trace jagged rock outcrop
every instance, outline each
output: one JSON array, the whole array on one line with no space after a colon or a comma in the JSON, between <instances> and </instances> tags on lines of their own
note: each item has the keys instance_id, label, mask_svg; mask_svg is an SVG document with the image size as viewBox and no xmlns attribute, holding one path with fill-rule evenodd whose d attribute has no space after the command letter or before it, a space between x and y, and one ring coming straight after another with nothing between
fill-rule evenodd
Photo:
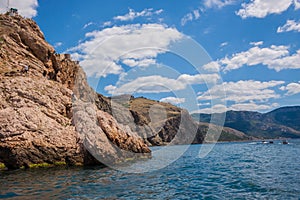
<instances>
[{"instance_id":1,"label":"jagged rock outcrop","mask_svg":"<svg viewBox=\"0 0 300 200\"><path fill-rule=\"evenodd\" d=\"M110 113L121 124L128 125L131 129L139 134L149 146L171 145L184 144L199 144L207 142L226 141L243 141L256 139L255 137L249 136L240 131L231 128L219 126L208 123L200 123L192 118L187 111L170 104L156 101L140 97L136 98L129 95L123 95L110 98L105 97L102 95L98 95L97 107L100 109Z\"/></svg>"},{"instance_id":2,"label":"jagged rock outcrop","mask_svg":"<svg viewBox=\"0 0 300 200\"><path fill-rule=\"evenodd\" d=\"M31 77L15 76L17 77L1 77L0 88L1 92L0 96L1 100L0 121L0 156L8 168L18 168L22 166L28 166L32 163L48 162L47 163L61 162L68 157L78 157L77 163L83 163L80 147L80 144L76 143L77 134L71 122L70 115L70 109L72 105L70 98L72 91L66 88L62 87L57 83L43 80L44 79L34 79Z\"/></svg>"},{"instance_id":3,"label":"jagged rock outcrop","mask_svg":"<svg viewBox=\"0 0 300 200\"><path fill-rule=\"evenodd\" d=\"M112 116L99 110L96 106L99 102L97 94L88 86L85 75L78 63L71 60L68 55L56 54L52 46L46 42L42 32L34 21L17 16L0 15L0 145L0 160L10 169L16 169L22 167L29 167L33 164L48 163L48 164L63 163L70 165L99 164L112 164L123 161L129 158L134 158L140 155L150 157L150 151L141 138L116 122ZM24 65L30 66L28 73L23 72ZM86 106L86 101L91 102Z\"/></svg>"},{"instance_id":4,"label":"jagged rock outcrop","mask_svg":"<svg viewBox=\"0 0 300 200\"><path fill-rule=\"evenodd\" d=\"M187 111L170 104L156 101L140 97L139 99L129 95L124 95L111 98L107 98L101 95L98 95L99 100L97 105L99 109L103 109L111 114L121 124L128 126L134 132L138 133L141 138L150 146L170 145L187 144L199 144L203 142L206 133L202 127L195 121L191 117Z\"/></svg>"},{"instance_id":5,"label":"jagged rock outcrop","mask_svg":"<svg viewBox=\"0 0 300 200\"><path fill-rule=\"evenodd\" d=\"M147 145L174 145L181 144L204 143L208 128L212 125L195 122L187 111L167 103L158 102L144 98L135 98L129 95L125 95L118 97L108 98L98 94L90 88L86 80L86 76L79 64L71 60L69 55L61 55L56 53L52 46L47 43L42 33L34 21L17 16L12 17L0 14L0 161L9 168L14 169L22 167L29 167L33 164L46 163L50 164L63 163L70 165L99 164L112 165L132 158L149 157L150 151ZM213 134L221 131L222 127L215 127L211 129ZM223 129L223 133L231 135L234 130ZM241 132L234 132L238 138L245 138ZM25 65L29 66L28 74L22 71Z\"/></svg>"},{"instance_id":6,"label":"jagged rock outcrop","mask_svg":"<svg viewBox=\"0 0 300 200\"><path fill-rule=\"evenodd\" d=\"M145 143L138 139L139 137L137 133L131 131L130 127L126 126L123 125L118 123L115 118L114 118L108 113L101 111L97 111L97 118L100 126L103 131L109 140L115 145L122 150L128 150L129 147L133 153L150 153L150 149L145 151Z\"/></svg>"}]
</instances>

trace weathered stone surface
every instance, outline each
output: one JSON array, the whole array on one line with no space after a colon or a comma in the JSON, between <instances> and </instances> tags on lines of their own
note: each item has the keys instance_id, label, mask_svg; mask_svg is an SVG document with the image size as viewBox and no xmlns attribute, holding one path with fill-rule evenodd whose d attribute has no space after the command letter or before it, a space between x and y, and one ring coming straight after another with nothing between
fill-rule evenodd
<instances>
[{"instance_id":1,"label":"weathered stone surface","mask_svg":"<svg viewBox=\"0 0 300 200\"><path fill-rule=\"evenodd\" d=\"M117 163L125 161L129 158L147 157L151 157L150 150L139 136L135 133L130 130L130 128L120 124L108 113L98 110L95 104L88 102L84 102L80 100L76 100L74 104L74 111L73 123L74 123L80 139L84 144L87 150L96 158L104 164L110 166Z\"/></svg>"},{"instance_id":2,"label":"weathered stone surface","mask_svg":"<svg viewBox=\"0 0 300 200\"><path fill-rule=\"evenodd\" d=\"M144 142L142 142L137 134L137 133L131 131L130 127L118 123L115 118L114 118L108 113L99 110L98 112L97 110L97 118L100 126L110 141L114 144L119 148L123 150L130 151L136 153L150 153L150 151Z\"/></svg>"},{"instance_id":3,"label":"weathered stone surface","mask_svg":"<svg viewBox=\"0 0 300 200\"><path fill-rule=\"evenodd\" d=\"M6 77L1 77L0 88L1 92L0 97L1 101L0 120L0 156L3 160L6 166L10 168L18 168L22 166L28 166L35 163L44 163L67 162L69 157L78 157L75 162L83 165L83 156L80 144L77 141L77 134L71 120L68 116L68 110L72 103L70 97L72 91L67 88L63 87L57 82L49 81L27 77L18 76L10 78Z\"/></svg>"},{"instance_id":4,"label":"weathered stone surface","mask_svg":"<svg viewBox=\"0 0 300 200\"><path fill-rule=\"evenodd\" d=\"M170 104L163 103L143 98L136 98L126 95L115 97L112 99L106 98L100 95L99 97L99 103L96 105L101 109L108 110L111 115L118 121L118 123L129 127L132 131L137 133L149 146L157 146L170 144L172 145L183 144L202 143L206 133L199 127L198 123L193 120L187 111L179 108Z\"/></svg>"},{"instance_id":5,"label":"weathered stone surface","mask_svg":"<svg viewBox=\"0 0 300 200\"><path fill-rule=\"evenodd\" d=\"M71 165L100 164L112 164L143 155L150 156L150 151L141 138L124 126L117 123L110 115L98 110L96 106L98 100L97 95L88 85L85 74L77 62L70 60L69 56L56 54L53 48L44 39L43 33L39 29L35 22L29 19L25 19L19 16L12 17L0 14L0 35L1 39L0 58L0 162L4 163L9 169L16 169L23 166L28 167L33 164L46 163L50 164L57 163L65 163ZM29 65L29 73L22 72L24 65ZM82 100L92 103L86 105Z\"/></svg>"},{"instance_id":6,"label":"weathered stone surface","mask_svg":"<svg viewBox=\"0 0 300 200\"><path fill-rule=\"evenodd\" d=\"M123 95L118 97L110 98L103 97L102 95L98 95L97 107L113 115L116 120L121 124L128 125L131 129L139 134L149 146L156 146L172 144L199 144L208 142L225 141L242 141L255 139L256 138L250 137L239 131L230 128L213 125L214 124L196 122L189 114L188 112L171 104L159 102L141 97L135 98L129 95Z\"/></svg>"}]
</instances>

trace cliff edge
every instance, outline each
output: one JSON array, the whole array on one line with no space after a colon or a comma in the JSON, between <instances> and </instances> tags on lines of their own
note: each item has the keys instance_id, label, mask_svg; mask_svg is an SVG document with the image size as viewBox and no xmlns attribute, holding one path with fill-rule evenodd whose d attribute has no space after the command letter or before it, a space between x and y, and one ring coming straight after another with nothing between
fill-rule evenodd
<instances>
[{"instance_id":1,"label":"cliff edge","mask_svg":"<svg viewBox=\"0 0 300 200\"><path fill-rule=\"evenodd\" d=\"M10 16L0 14L0 160L8 169L16 169L22 167L29 167L33 165L44 164L54 165L58 163L63 163L70 165L103 164L107 165L124 161L129 158L143 156L150 157L150 150L141 138L129 129L120 124L109 114L98 109L96 105L98 95L88 86L84 72L77 62L72 61L68 55L57 54L52 46L47 43L43 34L36 23L32 20L23 18L19 16ZM74 97L82 95L80 90L89 91L90 97L95 98L95 105L87 105L81 100L74 101ZM88 121L96 127L88 134L81 130L89 128L89 124L84 124ZM92 108L93 112L81 112L88 109Z\"/></svg>"}]
</instances>

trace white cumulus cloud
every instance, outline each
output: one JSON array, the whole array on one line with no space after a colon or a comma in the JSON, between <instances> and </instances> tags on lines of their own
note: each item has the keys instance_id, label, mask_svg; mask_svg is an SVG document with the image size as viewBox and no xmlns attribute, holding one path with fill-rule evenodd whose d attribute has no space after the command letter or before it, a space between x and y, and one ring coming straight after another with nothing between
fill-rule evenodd
<instances>
[{"instance_id":1,"label":"white cumulus cloud","mask_svg":"<svg viewBox=\"0 0 300 200\"><path fill-rule=\"evenodd\" d=\"M220 44L220 47L223 47L228 45L230 43L226 42L224 42Z\"/></svg>"},{"instance_id":2,"label":"white cumulus cloud","mask_svg":"<svg viewBox=\"0 0 300 200\"><path fill-rule=\"evenodd\" d=\"M175 91L182 90L186 89L188 85L193 85L211 83L215 84L220 78L218 74L200 74L194 75L182 74L175 79L162 76L158 75L146 76L139 77L135 79L125 83L118 86L114 86L110 85L104 88L110 94L118 95L122 94L145 93L158 93Z\"/></svg>"},{"instance_id":3,"label":"white cumulus cloud","mask_svg":"<svg viewBox=\"0 0 300 200\"><path fill-rule=\"evenodd\" d=\"M238 103L243 103L251 101L254 102L254 101L263 102L267 101L273 98L278 98L281 96L275 92L274 87L279 86L285 83L284 81L271 81L265 82L250 80L244 81L243 80L236 82L225 82L221 85L217 85L213 87L199 96L197 100L207 100L218 99L226 101L230 101ZM226 94L224 98L224 96L224 89Z\"/></svg>"},{"instance_id":4,"label":"white cumulus cloud","mask_svg":"<svg viewBox=\"0 0 300 200\"><path fill-rule=\"evenodd\" d=\"M181 25L183 26L187 24L188 22L193 21L199 19L201 15L200 13L204 13L207 9L213 8L217 8L219 9L226 6L234 4L237 0L205 0L201 6L203 8L198 8L184 15L181 20Z\"/></svg>"},{"instance_id":5,"label":"white cumulus cloud","mask_svg":"<svg viewBox=\"0 0 300 200\"><path fill-rule=\"evenodd\" d=\"M212 70L216 71L221 68L225 72L238 69L244 66L251 66L262 65L266 66L270 69L274 69L275 71L279 71L289 69L300 69L300 49L293 54L289 50L289 46L285 46L281 45L281 46L272 45L269 47L261 47L256 45L262 45L264 42L258 42L254 43L249 43L255 46L246 51L240 52L212 62L202 67L207 70Z\"/></svg>"},{"instance_id":6,"label":"white cumulus cloud","mask_svg":"<svg viewBox=\"0 0 300 200\"><path fill-rule=\"evenodd\" d=\"M190 85L196 84L211 83L216 84L217 82L220 78L219 74L214 73L216 74L202 74L192 75L184 74L180 75L177 79L177 81Z\"/></svg>"},{"instance_id":7,"label":"white cumulus cloud","mask_svg":"<svg viewBox=\"0 0 300 200\"><path fill-rule=\"evenodd\" d=\"M169 46L174 42L179 40L184 36L177 29L168 27L166 25L158 24L130 24L132 25L117 26L87 33L85 42L79 44L79 45L68 50L68 52L81 61L81 65L89 77L94 76L99 77L103 76L104 77L109 74L120 74L123 70L121 64L127 64L130 66L144 66L155 63L155 60L158 55L166 52Z\"/></svg>"},{"instance_id":8,"label":"white cumulus cloud","mask_svg":"<svg viewBox=\"0 0 300 200\"><path fill-rule=\"evenodd\" d=\"M131 58L133 59L124 59L122 62L126 65L132 67L140 66L141 67L146 67L152 64L155 64L156 62L156 60L154 59L149 59L145 58L145 59L138 60Z\"/></svg>"},{"instance_id":9,"label":"white cumulus cloud","mask_svg":"<svg viewBox=\"0 0 300 200\"><path fill-rule=\"evenodd\" d=\"M192 112L190 113L203 113L207 114L218 113L223 113L227 111L228 110L226 106L226 105L221 104L217 104L210 107L206 108L204 108L200 109Z\"/></svg>"},{"instance_id":10,"label":"white cumulus cloud","mask_svg":"<svg viewBox=\"0 0 300 200\"><path fill-rule=\"evenodd\" d=\"M85 29L95 24L94 22L90 22L86 23L83 27L83 29Z\"/></svg>"},{"instance_id":11,"label":"white cumulus cloud","mask_svg":"<svg viewBox=\"0 0 300 200\"><path fill-rule=\"evenodd\" d=\"M38 1L36 0L10 0L9 2L9 6L10 8L14 8L18 9L19 14L25 17L31 18L36 16L37 14ZM0 0L0 13L5 13L7 10L7 2L6 0L2 0L1 2Z\"/></svg>"},{"instance_id":12,"label":"white cumulus cloud","mask_svg":"<svg viewBox=\"0 0 300 200\"><path fill-rule=\"evenodd\" d=\"M114 23L110 21L107 21L103 23L102 26L103 27L107 27L112 25Z\"/></svg>"},{"instance_id":13,"label":"white cumulus cloud","mask_svg":"<svg viewBox=\"0 0 300 200\"><path fill-rule=\"evenodd\" d=\"M291 5L295 5L295 9L299 9L299 2L296 1L298 0L280 0L275 2L274 0L253 0L248 3L244 3L242 4L242 8L238 11L235 13L244 19L250 17L263 18L270 14L279 14L287 10Z\"/></svg>"},{"instance_id":14,"label":"white cumulus cloud","mask_svg":"<svg viewBox=\"0 0 300 200\"><path fill-rule=\"evenodd\" d=\"M185 102L185 98L170 97L168 97L160 99L160 102L164 102L174 104L172 105L177 105Z\"/></svg>"},{"instance_id":15,"label":"white cumulus cloud","mask_svg":"<svg viewBox=\"0 0 300 200\"><path fill-rule=\"evenodd\" d=\"M61 42L56 42L54 45L55 48L57 48L63 45L63 43Z\"/></svg>"},{"instance_id":16,"label":"white cumulus cloud","mask_svg":"<svg viewBox=\"0 0 300 200\"><path fill-rule=\"evenodd\" d=\"M187 13L181 20L181 25L183 26L188 22L193 20L194 18L193 19L193 14L191 13Z\"/></svg>"},{"instance_id":17,"label":"white cumulus cloud","mask_svg":"<svg viewBox=\"0 0 300 200\"><path fill-rule=\"evenodd\" d=\"M300 50L298 50L295 54L282 57L283 58L279 58L272 60L271 60L267 62L268 68L273 69L277 71L279 71L289 69L300 69Z\"/></svg>"},{"instance_id":18,"label":"white cumulus cloud","mask_svg":"<svg viewBox=\"0 0 300 200\"><path fill-rule=\"evenodd\" d=\"M150 17L154 15L158 15L162 13L163 11L162 9L158 10L154 10L153 8L147 8L140 12L137 12L132 9L129 9L129 13L127 13L127 14L114 17L113 19L119 21L131 21L135 19L135 18L142 17Z\"/></svg>"},{"instance_id":19,"label":"white cumulus cloud","mask_svg":"<svg viewBox=\"0 0 300 200\"><path fill-rule=\"evenodd\" d=\"M194 113L203 113L210 114L217 113L221 113L232 110L235 111L264 111L272 109L279 107L279 105L278 103L274 103L269 105L251 102L249 103L238 103L227 107L226 105L220 104L215 105L211 107L203 108L196 111L191 112Z\"/></svg>"},{"instance_id":20,"label":"white cumulus cloud","mask_svg":"<svg viewBox=\"0 0 300 200\"><path fill-rule=\"evenodd\" d=\"M196 9L197 10L193 10L192 12L186 14L181 20L181 24L182 26L186 25L187 22L199 19L200 17L200 10Z\"/></svg>"},{"instance_id":21,"label":"white cumulus cloud","mask_svg":"<svg viewBox=\"0 0 300 200\"><path fill-rule=\"evenodd\" d=\"M259 46L263 45L264 42L263 41L260 41L256 42L250 42L250 45L255 46Z\"/></svg>"},{"instance_id":22,"label":"white cumulus cloud","mask_svg":"<svg viewBox=\"0 0 300 200\"><path fill-rule=\"evenodd\" d=\"M194 17L195 19L199 19L200 17L200 11L199 10L195 10L193 11Z\"/></svg>"},{"instance_id":23,"label":"white cumulus cloud","mask_svg":"<svg viewBox=\"0 0 300 200\"><path fill-rule=\"evenodd\" d=\"M206 71L215 72L219 72L221 68L221 64L220 66L219 62L215 61L211 61L213 62L208 63L203 66L203 69Z\"/></svg>"},{"instance_id":24,"label":"white cumulus cloud","mask_svg":"<svg viewBox=\"0 0 300 200\"><path fill-rule=\"evenodd\" d=\"M250 66L254 66L260 64L268 65L271 69L272 68L271 63L274 59L280 59L285 56L289 55L288 47L286 46L278 46L272 45L271 47L267 48L261 48L257 46L251 48L247 51L238 53L237 54L233 54L231 58L227 57L221 60L220 61L221 65L225 66L224 67L224 71L228 71L240 68L244 65Z\"/></svg>"},{"instance_id":25,"label":"white cumulus cloud","mask_svg":"<svg viewBox=\"0 0 300 200\"><path fill-rule=\"evenodd\" d=\"M275 103L269 105L265 104L258 104L251 102L253 103L245 103L239 104L235 104L229 107L228 110L241 111L257 111L268 110L273 109L279 106L279 104Z\"/></svg>"},{"instance_id":26,"label":"white cumulus cloud","mask_svg":"<svg viewBox=\"0 0 300 200\"><path fill-rule=\"evenodd\" d=\"M278 33L293 31L300 32L300 21L296 22L295 20L287 20L286 24L280 27L278 27L277 32Z\"/></svg>"},{"instance_id":27,"label":"white cumulus cloud","mask_svg":"<svg viewBox=\"0 0 300 200\"><path fill-rule=\"evenodd\" d=\"M300 1L298 0L294 0L295 9L298 10L300 7Z\"/></svg>"},{"instance_id":28,"label":"white cumulus cloud","mask_svg":"<svg viewBox=\"0 0 300 200\"><path fill-rule=\"evenodd\" d=\"M207 8L212 8L214 7L221 8L228 5L231 5L237 1L235 0L205 0L204 2L204 6Z\"/></svg>"},{"instance_id":29,"label":"white cumulus cloud","mask_svg":"<svg viewBox=\"0 0 300 200\"><path fill-rule=\"evenodd\" d=\"M300 81L297 83L291 83L286 86L282 86L280 89L284 91L287 91L286 95L290 96L291 95L299 94L300 92Z\"/></svg>"},{"instance_id":30,"label":"white cumulus cloud","mask_svg":"<svg viewBox=\"0 0 300 200\"><path fill-rule=\"evenodd\" d=\"M123 94L144 93L158 93L167 92L185 89L186 85L184 83L180 82L175 79L164 77L157 75L151 75L153 76L149 76L139 77L118 87L109 86L105 88L108 89L115 89L113 90L108 90L106 91L110 94L118 95Z\"/></svg>"}]
</instances>

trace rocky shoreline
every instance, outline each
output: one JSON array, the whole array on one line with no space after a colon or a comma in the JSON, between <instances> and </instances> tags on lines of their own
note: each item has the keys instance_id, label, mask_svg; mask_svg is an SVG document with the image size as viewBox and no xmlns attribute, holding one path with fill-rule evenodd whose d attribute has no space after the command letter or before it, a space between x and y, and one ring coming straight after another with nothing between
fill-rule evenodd
<instances>
[{"instance_id":1,"label":"rocky shoreline","mask_svg":"<svg viewBox=\"0 0 300 200\"><path fill-rule=\"evenodd\" d=\"M106 159L108 156L111 163L117 162L141 155L151 157L150 150L141 138L128 132L108 114L100 110L95 105L97 120L92 123L101 124L92 135L84 137L78 133L74 124L72 96L76 92L74 88L75 82L79 80L80 89L91 91L97 99L97 95L88 85L83 71L77 62L71 60L69 56L57 54L52 46L48 44L36 23L32 20L17 16L0 15L0 34L1 40L0 61L0 100L0 162L10 169L28 168L35 165L49 165L64 164L72 166L77 165L87 165L100 164L99 160L94 158L86 146L91 145L97 150L96 154ZM25 64L29 67L29 71L25 73L21 70ZM129 152L134 152L134 154L118 153L119 149ZM113 122L112 127L108 124Z\"/></svg>"},{"instance_id":2,"label":"rocky shoreline","mask_svg":"<svg viewBox=\"0 0 300 200\"><path fill-rule=\"evenodd\" d=\"M97 165L111 166L115 164L141 158L151 158L151 152L148 146L191 144L200 144L204 142L215 141L221 132L221 138L241 141L252 139L243 133L233 129L220 127L206 123L200 123L194 120L187 111L170 104L147 99L142 97L137 98L127 95L111 98L98 94L88 85L86 76L78 61L72 61L69 54L57 54L52 46L47 43L43 34L36 23L30 19L26 19L18 15L10 16L0 14L0 99L0 164L0 168L5 166L9 169L64 165L72 166ZM209 129L211 135L206 137Z\"/></svg>"}]
</instances>

